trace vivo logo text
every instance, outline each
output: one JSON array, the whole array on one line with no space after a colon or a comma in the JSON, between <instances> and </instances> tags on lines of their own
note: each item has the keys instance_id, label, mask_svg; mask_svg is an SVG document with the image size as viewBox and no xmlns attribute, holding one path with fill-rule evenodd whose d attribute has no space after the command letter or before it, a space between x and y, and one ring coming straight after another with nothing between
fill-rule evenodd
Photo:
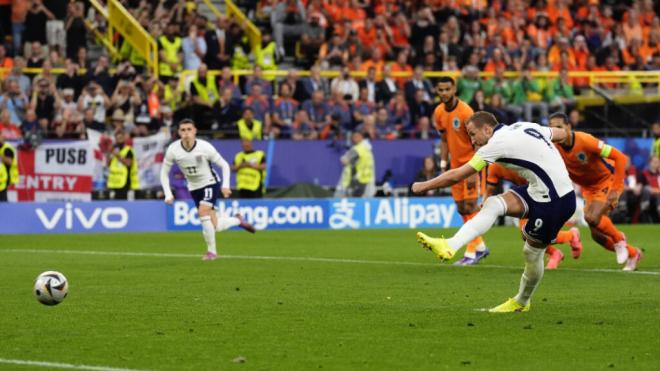
<instances>
[{"instance_id":1,"label":"vivo logo text","mask_svg":"<svg viewBox=\"0 0 660 371\"><path fill-rule=\"evenodd\" d=\"M37 208L35 211L42 225L48 230L52 230L61 227L62 223L65 230L72 230L77 226L76 222L83 228L87 230L93 229L100 223L103 229L121 229L126 227L129 219L127 211L121 207L94 208L91 212L86 212L81 208L73 207L71 203L66 203L64 207L57 208L53 214L49 216L42 208Z\"/></svg>"}]
</instances>

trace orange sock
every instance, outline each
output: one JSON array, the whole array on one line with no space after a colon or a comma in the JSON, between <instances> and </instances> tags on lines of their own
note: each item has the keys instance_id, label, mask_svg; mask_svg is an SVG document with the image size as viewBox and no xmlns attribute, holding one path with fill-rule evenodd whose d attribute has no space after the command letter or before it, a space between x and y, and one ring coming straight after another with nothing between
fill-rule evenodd
<instances>
[{"instance_id":1,"label":"orange sock","mask_svg":"<svg viewBox=\"0 0 660 371\"><path fill-rule=\"evenodd\" d=\"M629 257L634 257L636 256L638 252L636 248L630 245L627 245L627 249L629 254Z\"/></svg>"},{"instance_id":2,"label":"orange sock","mask_svg":"<svg viewBox=\"0 0 660 371\"><path fill-rule=\"evenodd\" d=\"M483 242L483 239L479 236L474 239L470 241L466 247L466 254L472 255L476 254L476 252L477 246ZM475 213L468 215L462 215L462 220L463 218L464 223L468 221L477 214Z\"/></svg>"},{"instance_id":3,"label":"orange sock","mask_svg":"<svg viewBox=\"0 0 660 371\"><path fill-rule=\"evenodd\" d=\"M555 253L557 251L558 251L557 249L552 246L548 246L545 251L545 254L551 255Z\"/></svg>"},{"instance_id":4,"label":"orange sock","mask_svg":"<svg viewBox=\"0 0 660 371\"><path fill-rule=\"evenodd\" d=\"M596 228L604 234L610 237L615 243L623 240L623 236L617 229L611 220L608 216L604 215Z\"/></svg>"},{"instance_id":5,"label":"orange sock","mask_svg":"<svg viewBox=\"0 0 660 371\"><path fill-rule=\"evenodd\" d=\"M615 252L614 246L615 242L608 236L605 236L605 243L604 247L608 250L613 252L614 250Z\"/></svg>"},{"instance_id":6,"label":"orange sock","mask_svg":"<svg viewBox=\"0 0 660 371\"><path fill-rule=\"evenodd\" d=\"M572 238L572 236L571 232L567 231L559 231L556 237L556 244L564 244L570 242Z\"/></svg>"}]
</instances>

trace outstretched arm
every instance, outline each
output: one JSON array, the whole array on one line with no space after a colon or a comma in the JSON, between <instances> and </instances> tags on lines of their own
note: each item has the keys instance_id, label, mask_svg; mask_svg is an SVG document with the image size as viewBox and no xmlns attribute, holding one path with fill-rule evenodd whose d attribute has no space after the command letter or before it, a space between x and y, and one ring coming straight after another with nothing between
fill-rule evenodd
<instances>
[{"instance_id":1,"label":"outstretched arm","mask_svg":"<svg viewBox=\"0 0 660 371\"><path fill-rule=\"evenodd\" d=\"M471 161L458 168L447 171L435 178L422 182L414 182L411 189L414 193L422 193L429 190L451 186L479 172L471 165L472 161Z\"/></svg>"}]
</instances>

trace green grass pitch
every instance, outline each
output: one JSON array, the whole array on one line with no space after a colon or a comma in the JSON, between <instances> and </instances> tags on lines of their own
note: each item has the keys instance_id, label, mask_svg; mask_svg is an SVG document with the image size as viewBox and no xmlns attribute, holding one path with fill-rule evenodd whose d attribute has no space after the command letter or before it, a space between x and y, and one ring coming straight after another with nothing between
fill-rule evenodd
<instances>
[{"instance_id":1,"label":"green grass pitch","mask_svg":"<svg viewBox=\"0 0 660 371\"><path fill-rule=\"evenodd\" d=\"M118 234L30 236L3 236L0 240L0 274L3 283L0 304L0 369L14 370L45 369L5 363L1 360L24 360L145 370L444 370L656 370L660 368L660 289L659 226L623 226L631 243L646 249L639 273L620 273L613 254L595 245L583 228L584 254L580 260L570 259L570 247L561 247L567 256L559 270L547 272L533 299L530 313L490 314L479 310L499 304L516 293L522 268L522 243L516 228L495 228L485 236L493 254L478 267L456 267L438 264L431 254L417 246L414 230L260 232L253 236L242 232L218 233L219 252L228 257L212 262L201 262L204 247L200 233ZM39 305L31 292L34 278L44 270L59 270L69 278L70 296L57 307Z\"/></svg>"}]
</instances>

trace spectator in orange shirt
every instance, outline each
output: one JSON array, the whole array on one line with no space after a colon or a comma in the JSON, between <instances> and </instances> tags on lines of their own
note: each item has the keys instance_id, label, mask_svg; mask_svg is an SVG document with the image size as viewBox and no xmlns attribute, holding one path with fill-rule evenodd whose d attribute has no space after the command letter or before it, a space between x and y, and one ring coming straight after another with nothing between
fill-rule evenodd
<instances>
[{"instance_id":1,"label":"spectator in orange shirt","mask_svg":"<svg viewBox=\"0 0 660 371\"><path fill-rule=\"evenodd\" d=\"M348 1L345 1L345 7L343 7L342 12L343 17L353 22L360 21L366 18L365 11L361 7L357 0L350 0L350 6Z\"/></svg>"},{"instance_id":2,"label":"spectator in orange shirt","mask_svg":"<svg viewBox=\"0 0 660 371\"><path fill-rule=\"evenodd\" d=\"M396 82L399 89L403 89L405 82L409 79L412 74L413 70L411 66L407 63L408 55L407 51L402 51L398 53L396 61L391 67L392 73L408 73L409 75L402 77L396 77L394 78Z\"/></svg>"},{"instance_id":3,"label":"spectator in orange shirt","mask_svg":"<svg viewBox=\"0 0 660 371\"><path fill-rule=\"evenodd\" d=\"M375 39L370 43L373 49L380 49L381 53L385 56L389 56L391 52L391 47L387 39L384 28L377 26Z\"/></svg>"},{"instance_id":4,"label":"spectator in orange shirt","mask_svg":"<svg viewBox=\"0 0 660 371\"><path fill-rule=\"evenodd\" d=\"M372 18L365 19L363 27L358 28L358 37L363 45L369 45L376 37L376 28L373 22Z\"/></svg>"},{"instance_id":5,"label":"spectator in orange shirt","mask_svg":"<svg viewBox=\"0 0 660 371\"><path fill-rule=\"evenodd\" d=\"M549 19L545 13L538 13L536 17L535 23L531 24L527 27L527 32L534 46L546 50L551 40L550 28L549 23Z\"/></svg>"},{"instance_id":6,"label":"spectator in orange shirt","mask_svg":"<svg viewBox=\"0 0 660 371\"><path fill-rule=\"evenodd\" d=\"M384 61L382 53L380 49L375 48L371 52L371 57L360 66L360 70L364 71L368 71L370 68L374 68L376 72L377 79L380 79L385 62Z\"/></svg>"},{"instance_id":7,"label":"spectator in orange shirt","mask_svg":"<svg viewBox=\"0 0 660 371\"><path fill-rule=\"evenodd\" d=\"M486 64L483 70L485 72L495 72L497 68L506 69L508 64L505 58L510 59L507 54L503 53L502 50L498 48L493 50L491 57Z\"/></svg>"},{"instance_id":8,"label":"spectator in orange shirt","mask_svg":"<svg viewBox=\"0 0 660 371\"><path fill-rule=\"evenodd\" d=\"M4 68L8 70L4 72L0 72L0 77L3 77L9 73L11 69L14 65L13 60L12 58L6 55L6 50L4 45L0 43L0 68Z\"/></svg>"},{"instance_id":9,"label":"spectator in orange shirt","mask_svg":"<svg viewBox=\"0 0 660 371\"><path fill-rule=\"evenodd\" d=\"M548 5L548 15L552 23L557 24L559 18L563 18L566 22L566 26L568 29L572 29L574 25L570 10L567 4L564 0L557 0L555 5Z\"/></svg>"},{"instance_id":10,"label":"spectator in orange shirt","mask_svg":"<svg viewBox=\"0 0 660 371\"><path fill-rule=\"evenodd\" d=\"M393 20L389 25L392 35L391 39L393 47L398 51L407 48L409 45L409 39L411 35L411 29L408 21L406 17L403 13L397 13Z\"/></svg>"},{"instance_id":11,"label":"spectator in orange shirt","mask_svg":"<svg viewBox=\"0 0 660 371\"><path fill-rule=\"evenodd\" d=\"M577 69L583 70L585 68L590 52L587 46L586 41L583 35L577 35L575 39L573 51L575 59L575 64Z\"/></svg>"},{"instance_id":12,"label":"spectator in orange shirt","mask_svg":"<svg viewBox=\"0 0 660 371\"><path fill-rule=\"evenodd\" d=\"M12 33L12 37L13 47L16 54L15 55L21 54L22 48L22 36L25 26L25 21L29 5L30 7L30 0L11 0L11 13Z\"/></svg>"},{"instance_id":13,"label":"spectator in orange shirt","mask_svg":"<svg viewBox=\"0 0 660 371\"><path fill-rule=\"evenodd\" d=\"M639 14L634 8L629 11L627 21L623 23L622 28L626 43L629 44L631 43L633 39L637 39L642 40L643 36L642 27L639 18Z\"/></svg>"},{"instance_id":14,"label":"spectator in orange shirt","mask_svg":"<svg viewBox=\"0 0 660 371\"><path fill-rule=\"evenodd\" d=\"M548 60L549 64L553 66L557 65L560 61L561 53L563 52L567 52L570 63L570 65L575 66L576 62L575 56L567 38L563 37L558 37L556 44L552 46L548 52Z\"/></svg>"},{"instance_id":15,"label":"spectator in orange shirt","mask_svg":"<svg viewBox=\"0 0 660 371\"><path fill-rule=\"evenodd\" d=\"M611 31L616 23L616 22L613 17L613 10L611 6L607 5L605 6L604 6L602 14L600 18L599 23L605 30L606 31Z\"/></svg>"}]
</instances>

